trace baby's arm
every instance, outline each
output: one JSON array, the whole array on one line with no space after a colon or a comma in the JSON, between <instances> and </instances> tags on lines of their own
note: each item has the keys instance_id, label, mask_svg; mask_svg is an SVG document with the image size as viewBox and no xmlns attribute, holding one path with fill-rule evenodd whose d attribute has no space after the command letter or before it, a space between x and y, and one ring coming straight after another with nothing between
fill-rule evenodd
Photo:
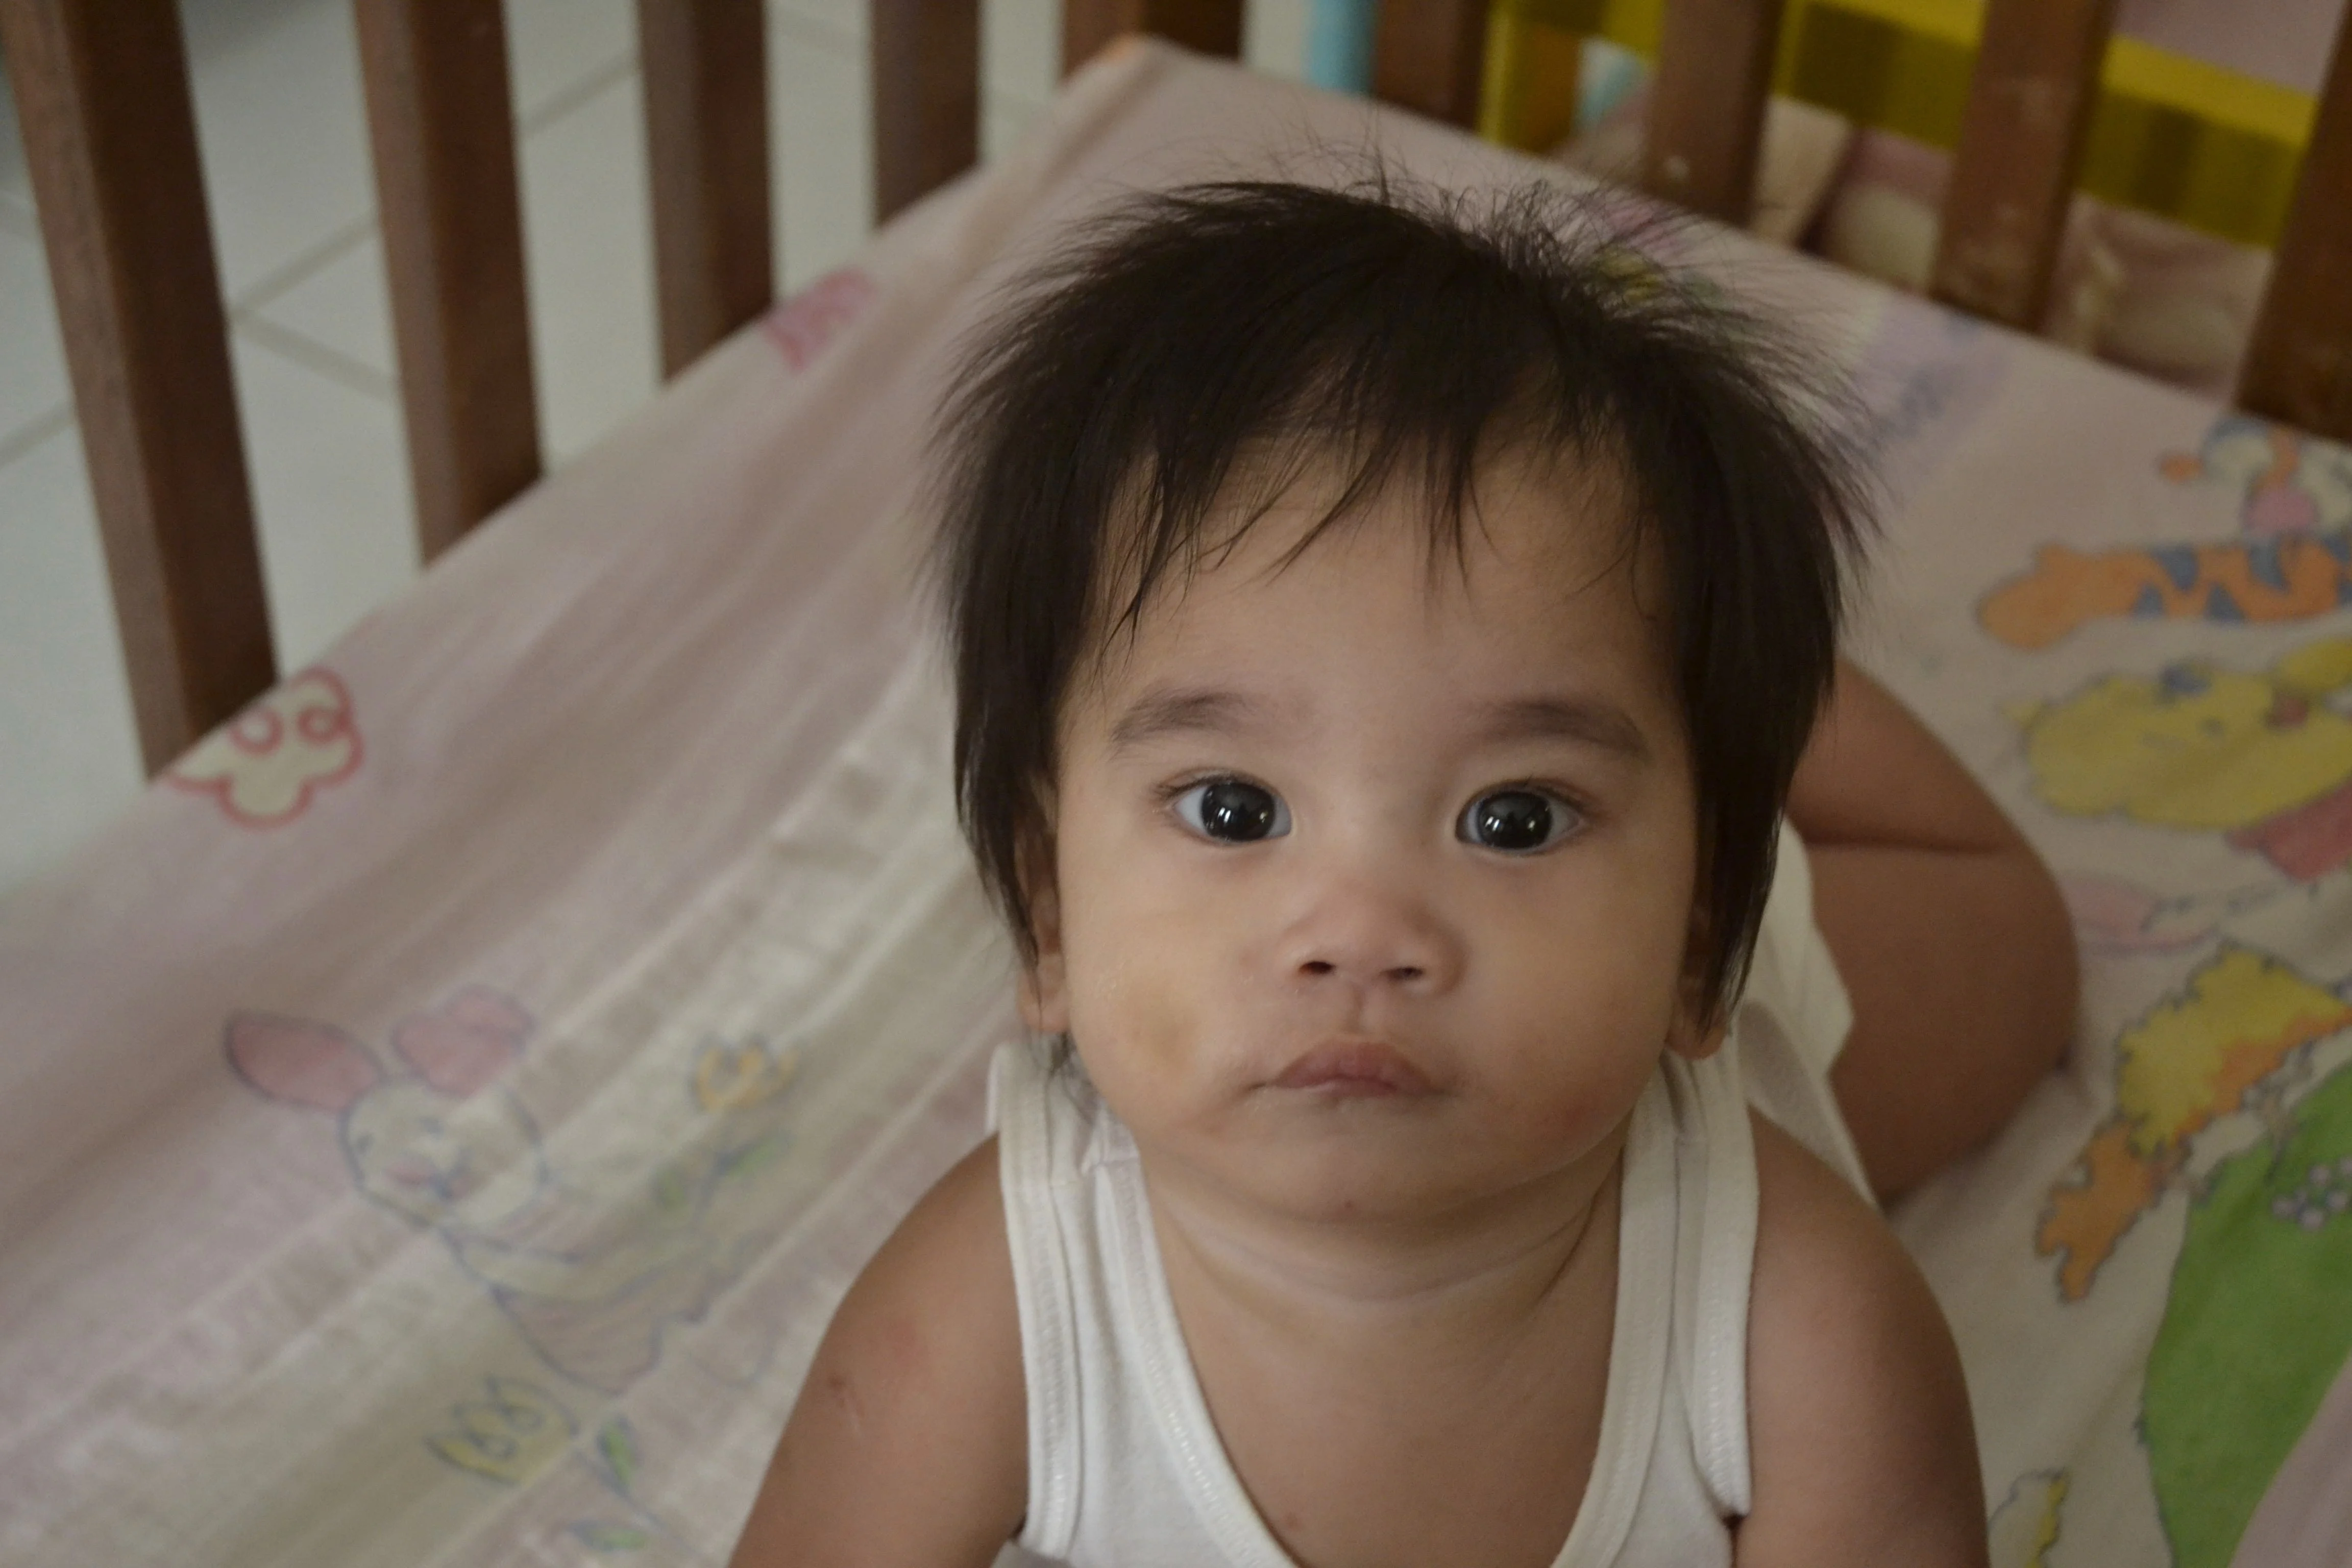
<instances>
[{"instance_id":1,"label":"baby's arm","mask_svg":"<svg viewBox=\"0 0 2352 1568\"><path fill-rule=\"evenodd\" d=\"M1737 1532L1738 1568L1825 1568L1833 1564L1867 1564L1874 1568L1984 1568L1988 1559L1982 1488L1965 1384L1950 1336L1927 1287L1892 1234L1846 1184L1769 1121L1755 1117L1760 1205L1750 1313L1748 1376L1753 1507Z\"/></svg>"},{"instance_id":2,"label":"baby's arm","mask_svg":"<svg viewBox=\"0 0 2352 1568\"><path fill-rule=\"evenodd\" d=\"M1788 803L1789 818L1809 847L1817 921L1853 1001L1856 1022L1832 1079L1866 1169L1882 1198L1898 1195L1992 1134L2067 1050L2074 1018L2078 972L2071 923L2053 880L2031 846L1948 751L1894 698L1851 664L1841 661L1831 705L1800 764Z\"/></svg>"},{"instance_id":3,"label":"baby's arm","mask_svg":"<svg viewBox=\"0 0 2352 1568\"><path fill-rule=\"evenodd\" d=\"M957 1165L918 1205L850 1289L826 1332L731 1561L734 1568L859 1568L868 1564L986 1567L1019 1527L1026 1495L1026 1411L1016 1303L992 1138Z\"/></svg>"}]
</instances>

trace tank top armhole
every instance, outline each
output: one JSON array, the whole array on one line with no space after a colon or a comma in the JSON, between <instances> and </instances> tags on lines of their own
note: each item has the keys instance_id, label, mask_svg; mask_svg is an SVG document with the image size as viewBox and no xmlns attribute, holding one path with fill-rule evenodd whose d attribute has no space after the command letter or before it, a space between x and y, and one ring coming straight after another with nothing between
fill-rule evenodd
<instances>
[{"instance_id":1,"label":"tank top armhole","mask_svg":"<svg viewBox=\"0 0 2352 1568\"><path fill-rule=\"evenodd\" d=\"M1075 1299L1055 1196L1057 1183L1068 1177L1053 1112L1054 1083L1026 1042L1000 1045L991 1065L988 1091L990 1119L998 1138L1000 1180L1014 1278L1027 1405L1028 1505L1017 1542L1025 1551L1056 1560L1067 1557L1075 1534L1081 1485L1079 1428L1081 1394L1075 1324Z\"/></svg>"}]
</instances>

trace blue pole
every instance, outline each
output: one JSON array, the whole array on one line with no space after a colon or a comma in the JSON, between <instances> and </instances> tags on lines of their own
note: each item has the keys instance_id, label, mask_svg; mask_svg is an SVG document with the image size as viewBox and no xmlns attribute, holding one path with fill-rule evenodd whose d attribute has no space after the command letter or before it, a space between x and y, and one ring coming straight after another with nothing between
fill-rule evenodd
<instances>
[{"instance_id":1,"label":"blue pole","mask_svg":"<svg viewBox=\"0 0 2352 1568\"><path fill-rule=\"evenodd\" d=\"M1367 94L1371 87L1373 47L1380 0L1311 0L1306 50L1306 78L1311 84L1337 90Z\"/></svg>"}]
</instances>

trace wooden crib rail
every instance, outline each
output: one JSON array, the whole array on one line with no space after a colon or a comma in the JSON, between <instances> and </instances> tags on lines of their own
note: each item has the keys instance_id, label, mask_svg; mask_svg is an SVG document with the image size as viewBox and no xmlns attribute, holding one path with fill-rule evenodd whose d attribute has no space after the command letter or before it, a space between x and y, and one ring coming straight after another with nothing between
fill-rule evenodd
<instances>
[{"instance_id":1,"label":"wooden crib rail","mask_svg":"<svg viewBox=\"0 0 2352 1568\"><path fill-rule=\"evenodd\" d=\"M1372 91L1381 100L1464 128L1475 124L1482 82L1487 6L1480 0L1383 0L1375 36Z\"/></svg>"},{"instance_id":2,"label":"wooden crib rail","mask_svg":"<svg viewBox=\"0 0 2352 1568\"><path fill-rule=\"evenodd\" d=\"M179 22L174 0L0 0L0 37L14 81L105 552L143 761L153 773L274 681L276 666ZM506 41L500 6L444 0L354 0L422 556L430 559L537 478L541 466ZM768 305L772 294L764 17L761 0L638 0L663 364L672 374Z\"/></svg>"},{"instance_id":3,"label":"wooden crib rail","mask_svg":"<svg viewBox=\"0 0 2352 1568\"><path fill-rule=\"evenodd\" d=\"M2116 7L2115 0L1989 0L1968 107L1943 208L1930 289L1936 298L2009 325L2030 329L2042 320L2086 138Z\"/></svg>"},{"instance_id":4,"label":"wooden crib rail","mask_svg":"<svg viewBox=\"0 0 2352 1568\"><path fill-rule=\"evenodd\" d=\"M1780 0L1680 0L1666 6L1646 128L1642 174L1646 188L1693 210L1743 226L1751 216L1768 94L1782 10Z\"/></svg>"},{"instance_id":5,"label":"wooden crib rail","mask_svg":"<svg viewBox=\"0 0 2352 1568\"><path fill-rule=\"evenodd\" d=\"M2339 24L2315 127L2239 388L2239 402L2249 410L2352 442L2352 11Z\"/></svg>"},{"instance_id":6,"label":"wooden crib rail","mask_svg":"<svg viewBox=\"0 0 2352 1568\"><path fill-rule=\"evenodd\" d=\"M774 289L764 5L759 0L637 0L637 18L646 117L658 312L664 374L674 375L772 302Z\"/></svg>"},{"instance_id":7,"label":"wooden crib rail","mask_svg":"<svg viewBox=\"0 0 2352 1568\"><path fill-rule=\"evenodd\" d=\"M1242 0L1066 0L1063 9L1062 58L1065 73L1084 63L1116 37L1125 33L1149 33L1200 53L1236 59L1241 54L1244 7Z\"/></svg>"},{"instance_id":8,"label":"wooden crib rail","mask_svg":"<svg viewBox=\"0 0 2352 1568\"><path fill-rule=\"evenodd\" d=\"M980 0L871 0L869 37L874 110L876 207L877 222L888 219L914 200L976 163L979 156Z\"/></svg>"},{"instance_id":9,"label":"wooden crib rail","mask_svg":"<svg viewBox=\"0 0 2352 1568\"><path fill-rule=\"evenodd\" d=\"M2113 25L2116 0L1985 0L1985 21L1931 273L1931 291L1947 302L2013 326L2032 327L2045 310ZM2238 387L2242 406L2339 440L2352 441L2352 13L2342 19L2289 216ZM1643 161L1643 183L1655 193L1727 221L1742 221L1751 208L1769 77L1784 0L1664 0ZM1597 27L1607 0L1559 0L1559 14Z\"/></svg>"},{"instance_id":10,"label":"wooden crib rail","mask_svg":"<svg viewBox=\"0 0 2352 1568\"><path fill-rule=\"evenodd\" d=\"M269 629L175 0L0 0L0 33L16 89L146 764L156 770L275 679ZM540 460L503 8L486 0L355 0L422 549L428 559L537 477ZM638 0L663 363L673 374L769 302L772 270L761 0ZM2029 321L2044 294L2114 0L1993 0L1936 277L1947 298L2011 321ZM2352 439L2352 45L2342 35L2242 388L2248 408ZM1651 183L1691 205L1737 218L1751 201L1769 63L1783 0L1668 0L1652 130ZM980 100L978 0L871 0L877 210L885 216L976 161ZM1485 44L1486 0L1384 0L1374 70L1379 96L1458 124L1474 119ZM1063 46L1073 64L1119 31L1140 28L1226 56L1242 44L1243 0L1065 0Z\"/></svg>"},{"instance_id":11,"label":"wooden crib rail","mask_svg":"<svg viewBox=\"0 0 2352 1568\"><path fill-rule=\"evenodd\" d=\"M357 0L355 8L421 552L428 561L539 477L541 463L505 29L501 7L433 0Z\"/></svg>"},{"instance_id":12,"label":"wooden crib rail","mask_svg":"<svg viewBox=\"0 0 2352 1568\"><path fill-rule=\"evenodd\" d=\"M274 679L273 653L180 27L173 0L0 0L0 39L12 72L123 647L142 757L158 768Z\"/></svg>"}]
</instances>

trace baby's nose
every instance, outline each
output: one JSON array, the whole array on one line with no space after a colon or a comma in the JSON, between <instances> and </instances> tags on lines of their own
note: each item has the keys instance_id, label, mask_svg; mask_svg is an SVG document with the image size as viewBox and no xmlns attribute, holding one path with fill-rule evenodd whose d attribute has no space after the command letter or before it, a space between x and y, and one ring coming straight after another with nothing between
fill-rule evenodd
<instances>
[{"instance_id":1,"label":"baby's nose","mask_svg":"<svg viewBox=\"0 0 2352 1568\"><path fill-rule=\"evenodd\" d=\"M1299 981L1311 984L1346 983L1426 993L1450 987L1461 969L1462 956L1457 939L1427 903L1402 891L1361 886L1330 889L1284 934L1281 954L1286 971Z\"/></svg>"},{"instance_id":2,"label":"baby's nose","mask_svg":"<svg viewBox=\"0 0 2352 1568\"><path fill-rule=\"evenodd\" d=\"M1342 973L1355 974L1359 966L1343 964L1330 960L1318 958L1305 960L1299 966L1301 973L1310 976L1318 976ZM1378 969L1377 978L1402 984L1422 979L1426 972L1423 966L1415 964L1399 964Z\"/></svg>"}]
</instances>

